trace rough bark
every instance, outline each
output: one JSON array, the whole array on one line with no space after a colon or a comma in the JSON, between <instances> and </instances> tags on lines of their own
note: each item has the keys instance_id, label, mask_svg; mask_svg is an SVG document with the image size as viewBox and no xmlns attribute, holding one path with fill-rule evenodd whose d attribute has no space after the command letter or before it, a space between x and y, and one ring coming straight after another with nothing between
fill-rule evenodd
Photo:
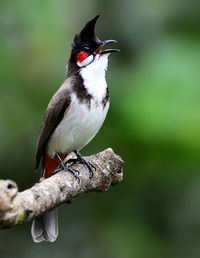
<instances>
[{"instance_id":1,"label":"rough bark","mask_svg":"<svg viewBox=\"0 0 200 258\"><path fill-rule=\"evenodd\" d=\"M10 228L19 224L28 222L54 208L62 204L63 203L70 202L84 193L95 191L100 192L107 191L110 186L118 183L122 180L123 174L123 161L119 156L115 155L111 148L104 151L86 158L88 160L96 167L93 177L89 179L89 173L86 167L81 164L74 164L71 166L80 172L80 183L71 173L62 171L57 174L34 185L33 187L22 192L18 192L18 189L16 183L10 180L0 180L0 228Z\"/></svg>"}]
</instances>

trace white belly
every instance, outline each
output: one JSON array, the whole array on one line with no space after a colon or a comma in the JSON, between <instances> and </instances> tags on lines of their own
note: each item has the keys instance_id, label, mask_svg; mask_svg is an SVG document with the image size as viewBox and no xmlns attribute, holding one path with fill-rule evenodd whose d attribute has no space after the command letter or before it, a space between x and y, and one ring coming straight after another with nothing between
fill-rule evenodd
<instances>
[{"instance_id":1,"label":"white belly","mask_svg":"<svg viewBox=\"0 0 200 258\"><path fill-rule=\"evenodd\" d=\"M80 103L75 94L72 94L70 107L58 126L53 133L50 138L47 145L46 151L49 156L54 156L55 152L60 153L65 153L67 154L75 150L79 150L83 148L96 134L98 132L104 121L109 107L109 103L108 102L104 108L100 102L99 105L91 98L91 104L90 108L84 103Z\"/></svg>"}]
</instances>

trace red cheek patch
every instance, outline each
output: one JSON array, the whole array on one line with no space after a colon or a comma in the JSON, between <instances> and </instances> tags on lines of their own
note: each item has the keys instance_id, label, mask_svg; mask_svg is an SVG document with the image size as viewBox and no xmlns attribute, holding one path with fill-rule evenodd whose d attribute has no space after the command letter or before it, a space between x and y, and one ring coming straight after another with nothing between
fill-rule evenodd
<instances>
[{"instance_id":1,"label":"red cheek patch","mask_svg":"<svg viewBox=\"0 0 200 258\"><path fill-rule=\"evenodd\" d=\"M80 63L89 56L88 55L86 52L82 51L78 53L76 57L77 61Z\"/></svg>"}]
</instances>

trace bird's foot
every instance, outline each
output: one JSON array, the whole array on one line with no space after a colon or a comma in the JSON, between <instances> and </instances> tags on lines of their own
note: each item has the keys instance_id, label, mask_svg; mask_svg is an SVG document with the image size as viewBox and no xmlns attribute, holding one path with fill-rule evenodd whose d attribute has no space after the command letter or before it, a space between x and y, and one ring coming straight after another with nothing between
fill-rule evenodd
<instances>
[{"instance_id":1,"label":"bird's foot","mask_svg":"<svg viewBox=\"0 0 200 258\"><path fill-rule=\"evenodd\" d=\"M57 158L60 164L60 166L56 169L54 171L52 175L54 175L61 171L65 171L68 172L68 171L73 174L73 175L80 183L79 171L78 171L75 169L71 168L64 164L64 163L61 159L59 155L56 153L55 155Z\"/></svg>"},{"instance_id":2,"label":"bird's foot","mask_svg":"<svg viewBox=\"0 0 200 258\"><path fill-rule=\"evenodd\" d=\"M78 178L79 183L80 182L79 171L76 170L65 165L64 167L62 166L58 167L60 168L55 169L52 175L54 175L61 171L65 171L68 172L68 171L73 174L73 175L77 180Z\"/></svg>"},{"instance_id":3,"label":"bird's foot","mask_svg":"<svg viewBox=\"0 0 200 258\"><path fill-rule=\"evenodd\" d=\"M74 151L75 155L76 153L77 158L75 159L71 159L67 160L66 164L67 163L74 163L79 162L84 165L88 168L90 174L90 178L94 177L93 176L93 169L96 170L95 166L90 162L83 158L83 157L78 151Z\"/></svg>"}]
</instances>

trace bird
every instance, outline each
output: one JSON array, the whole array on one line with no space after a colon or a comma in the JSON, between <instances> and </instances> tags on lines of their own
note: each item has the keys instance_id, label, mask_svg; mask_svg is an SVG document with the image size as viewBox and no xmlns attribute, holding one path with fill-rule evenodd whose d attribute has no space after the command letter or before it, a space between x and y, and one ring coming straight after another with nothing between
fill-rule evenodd
<instances>
[{"instance_id":1,"label":"bird","mask_svg":"<svg viewBox=\"0 0 200 258\"><path fill-rule=\"evenodd\" d=\"M48 105L41 126L36 149L36 171L42 163L42 177L46 179L62 170L72 173L78 181L80 180L78 171L68 166L64 160L69 153L74 152L77 158L72 161L78 161L87 166L89 173L89 177L93 176L94 165L82 157L79 151L91 141L100 129L106 117L109 107L110 100L109 93L105 76L108 63L108 56L113 52L118 52L118 49L101 49L106 45L117 42L116 40L109 40L101 41L95 34L95 27L99 14L86 23L80 33L75 35L66 71L66 79L53 96ZM58 234L58 225L57 210L53 209L33 221L31 231L33 241L37 243L44 241L54 242L57 238Z\"/></svg>"}]
</instances>

